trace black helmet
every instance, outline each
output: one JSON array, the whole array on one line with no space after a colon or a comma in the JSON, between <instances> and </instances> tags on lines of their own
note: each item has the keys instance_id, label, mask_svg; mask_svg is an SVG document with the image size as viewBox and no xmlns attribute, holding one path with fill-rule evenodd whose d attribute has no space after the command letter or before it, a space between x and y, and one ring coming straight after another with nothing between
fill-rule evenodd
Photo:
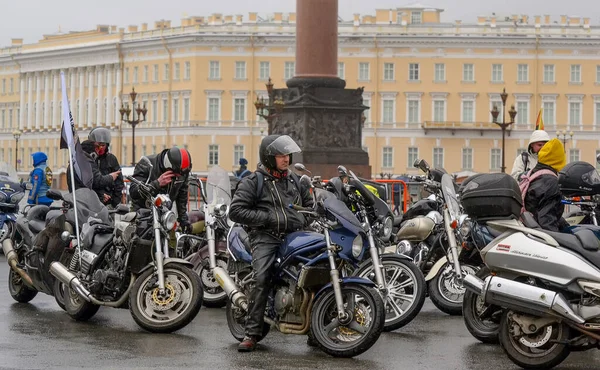
<instances>
[{"instance_id":1,"label":"black helmet","mask_svg":"<svg viewBox=\"0 0 600 370\"><path fill-rule=\"evenodd\" d=\"M167 152L163 154L162 163L163 169L166 171L171 170L176 173L184 175L189 173L192 168L192 163L191 156L187 149L178 147L174 147L165 151Z\"/></svg>"},{"instance_id":2,"label":"black helmet","mask_svg":"<svg viewBox=\"0 0 600 370\"><path fill-rule=\"evenodd\" d=\"M291 137L287 135L269 135L263 139L260 146L259 155L261 163L269 169L276 170L275 155L290 155L290 163L292 160L292 153L301 153L301 149Z\"/></svg>"},{"instance_id":3,"label":"black helmet","mask_svg":"<svg viewBox=\"0 0 600 370\"><path fill-rule=\"evenodd\" d=\"M94 142L96 142L110 144L111 140L111 134L109 129L101 127L98 127L91 130L88 136L88 139Z\"/></svg>"}]
</instances>

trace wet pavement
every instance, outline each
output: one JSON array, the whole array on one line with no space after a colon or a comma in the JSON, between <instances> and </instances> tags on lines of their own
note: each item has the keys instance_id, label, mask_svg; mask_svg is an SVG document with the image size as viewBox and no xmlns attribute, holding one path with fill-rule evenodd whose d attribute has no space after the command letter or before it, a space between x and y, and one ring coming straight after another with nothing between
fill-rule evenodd
<instances>
[{"instance_id":1,"label":"wet pavement","mask_svg":"<svg viewBox=\"0 0 600 370\"><path fill-rule=\"evenodd\" d=\"M428 300L421 312L411 324L392 333L384 333L369 351L353 359L336 359L306 345L306 336L285 335L272 331L254 353L241 354L236 351L237 343L229 333L223 309L202 309L194 321L185 328L174 334L161 335L148 333L139 328L132 319L128 310L103 308L87 323L73 321L56 305L54 298L40 293L28 304L20 304L13 301L7 287L8 266L4 256L0 256L0 344L0 369L90 368L117 369L150 368L239 369L455 369L518 369L506 357L499 346L479 344L466 330L461 317L451 317L440 312ZM600 352L594 350L571 354L559 369L600 369Z\"/></svg>"}]
</instances>

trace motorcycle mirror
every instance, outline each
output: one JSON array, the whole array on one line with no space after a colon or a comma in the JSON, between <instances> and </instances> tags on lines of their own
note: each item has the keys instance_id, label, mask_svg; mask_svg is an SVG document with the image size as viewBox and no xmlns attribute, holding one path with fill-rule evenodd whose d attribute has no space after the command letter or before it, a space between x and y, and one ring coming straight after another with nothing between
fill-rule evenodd
<instances>
[{"instance_id":1,"label":"motorcycle mirror","mask_svg":"<svg viewBox=\"0 0 600 370\"><path fill-rule=\"evenodd\" d=\"M430 167L428 163L423 159L415 161L415 162L414 166L422 170L422 171L427 173L429 171Z\"/></svg>"},{"instance_id":2,"label":"motorcycle mirror","mask_svg":"<svg viewBox=\"0 0 600 370\"><path fill-rule=\"evenodd\" d=\"M310 188L312 185L312 183L310 177L306 175L302 175L300 179L300 184L303 186Z\"/></svg>"},{"instance_id":3,"label":"motorcycle mirror","mask_svg":"<svg viewBox=\"0 0 600 370\"><path fill-rule=\"evenodd\" d=\"M295 163L294 166L294 168L298 171L306 173L310 175L312 175L312 172L307 169L302 163Z\"/></svg>"},{"instance_id":4,"label":"motorcycle mirror","mask_svg":"<svg viewBox=\"0 0 600 370\"><path fill-rule=\"evenodd\" d=\"M597 163L600 164L600 154L598 154L596 158L597 159Z\"/></svg>"},{"instance_id":5,"label":"motorcycle mirror","mask_svg":"<svg viewBox=\"0 0 600 370\"><path fill-rule=\"evenodd\" d=\"M341 165L337 167L338 171L341 176L348 176L347 169L343 166Z\"/></svg>"},{"instance_id":6,"label":"motorcycle mirror","mask_svg":"<svg viewBox=\"0 0 600 370\"><path fill-rule=\"evenodd\" d=\"M63 231L60 236L61 240L65 242L71 240L71 234L67 231Z\"/></svg>"}]
</instances>

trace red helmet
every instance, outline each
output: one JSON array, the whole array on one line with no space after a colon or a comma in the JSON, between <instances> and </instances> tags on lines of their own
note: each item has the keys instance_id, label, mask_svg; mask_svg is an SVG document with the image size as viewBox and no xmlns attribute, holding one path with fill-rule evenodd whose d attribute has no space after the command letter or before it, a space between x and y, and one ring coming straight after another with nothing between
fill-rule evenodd
<instances>
[{"instance_id":1,"label":"red helmet","mask_svg":"<svg viewBox=\"0 0 600 370\"><path fill-rule=\"evenodd\" d=\"M165 171L170 170L178 174L184 175L189 173L192 168L192 163L191 156L188 150L184 148L174 147L166 152L163 157L163 166Z\"/></svg>"}]
</instances>

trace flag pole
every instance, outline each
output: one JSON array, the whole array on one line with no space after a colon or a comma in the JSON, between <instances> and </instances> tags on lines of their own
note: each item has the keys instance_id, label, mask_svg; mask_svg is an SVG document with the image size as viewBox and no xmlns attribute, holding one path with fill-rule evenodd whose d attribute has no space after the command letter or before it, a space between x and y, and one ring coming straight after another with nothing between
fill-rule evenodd
<instances>
[{"instance_id":1,"label":"flag pole","mask_svg":"<svg viewBox=\"0 0 600 370\"><path fill-rule=\"evenodd\" d=\"M81 252L80 235L78 219L75 180L75 171L73 161L73 154L72 150L74 145L73 128L71 120L72 118L68 101L64 72L60 71L61 79L62 97L63 119L62 129L67 133L67 142L69 158L70 174L71 186L73 198L73 207L75 218L75 226L77 245L77 250L79 257L79 265L81 269ZM68 124L68 128L64 126Z\"/></svg>"}]
</instances>

